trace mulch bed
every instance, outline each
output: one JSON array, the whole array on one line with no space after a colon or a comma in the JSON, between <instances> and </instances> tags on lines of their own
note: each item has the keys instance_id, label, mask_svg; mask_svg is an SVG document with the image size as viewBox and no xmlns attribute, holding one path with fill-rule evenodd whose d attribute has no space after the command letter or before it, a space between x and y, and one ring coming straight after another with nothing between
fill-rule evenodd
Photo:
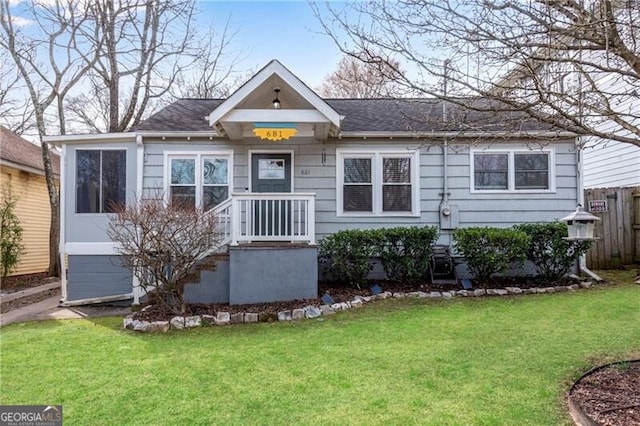
<instances>
[{"instance_id":1,"label":"mulch bed","mask_svg":"<svg viewBox=\"0 0 640 426\"><path fill-rule=\"evenodd\" d=\"M372 280L359 289L341 283L329 282L319 282L318 298L280 302L273 302L244 305L212 304L189 304L183 316L206 315L214 315L218 312L241 313L271 313L275 314L280 311L298 309L310 305L318 306L324 303L320 299L325 293L330 295L335 303L351 301L357 296L368 296L372 295L371 288L374 284L378 284L383 291L396 292L410 292L421 291L425 292L436 291L453 291L462 290L461 285L435 285L431 283L425 283L413 285L408 285L386 280ZM518 287L523 289L535 287L547 287L552 286L574 284L578 282L567 277L560 282L548 283L529 277L497 277L486 285L476 287L500 289L507 287ZM150 307L143 311L135 313L135 319L152 322L169 320L175 315L170 312L160 303L155 303L152 299Z\"/></svg>"},{"instance_id":2,"label":"mulch bed","mask_svg":"<svg viewBox=\"0 0 640 426\"><path fill-rule=\"evenodd\" d=\"M640 425L640 361L619 363L603 368L585 376L576 383L570 395L574 402L592 419L604 426L618 426L622 425L629 426Z\"/></svg>"},{"instance_id":3,"label":"mulch bed","mask_svg":"<svg viewBox=\"0 0 640 426\"><path fill-rule=\"evenodd\" d=\"M0 312L4 313L27 306L33 304L37 303L48 298L55 296L60 296L61 292L60 288L55 288L57 289L53 289L41 292L14 300L2 303L0 307Z\"/></svg>"},{"instance_id":4,"label":"mulch bed","mask_svg":"<svg viewBox=\"0 0 640 426\"><path fill-rule=\"evenodd\" d=\"M6 277L2 279L1 290L5 293L9 293L43 285L61 279L58 277L49 277L47 273L38 273L34 274L30 274Z\"/></svg>"}]
</instances>

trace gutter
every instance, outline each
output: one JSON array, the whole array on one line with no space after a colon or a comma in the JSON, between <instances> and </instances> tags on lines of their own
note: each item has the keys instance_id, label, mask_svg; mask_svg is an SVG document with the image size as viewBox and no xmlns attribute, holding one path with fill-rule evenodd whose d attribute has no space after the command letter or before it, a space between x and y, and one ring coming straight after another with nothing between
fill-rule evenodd
<instances>
[{"instance_id":1,"label":"gutter","mask_svg":"<svg viewBox=\"0 0 640 426\"><path fill-rule=\"evenodd\" d=\"M572 132L564 131L523 131L519 132L497 131L493 132L485 131L462 131L421 131L423 132L412 131L341 131L338 138L346 138L351 137L355 138L376 137L383 137L424 138L428 137L435 138L469 138L492 137L508 137L512 139L505 142L513 142L513 137L534 138L574 138L578 135Z\"/></svg>"},{"instance_id":2,"label":"gutter","mask_svg":"<svg viewBox=\"0 0 640 426\"><path fill-rule=\"evenodd\" d=\"M59 244L58 253L60 258L61 292L61 304L65 302L68 294L67 287L67 265L65 248L66 250L66 240L65 236L66 228L66 189L65 191L66 179L65 175L67 164L67 149L64 145L60 154L59 169L60 167L59 188Z\"/></svg>"}]
</instances>

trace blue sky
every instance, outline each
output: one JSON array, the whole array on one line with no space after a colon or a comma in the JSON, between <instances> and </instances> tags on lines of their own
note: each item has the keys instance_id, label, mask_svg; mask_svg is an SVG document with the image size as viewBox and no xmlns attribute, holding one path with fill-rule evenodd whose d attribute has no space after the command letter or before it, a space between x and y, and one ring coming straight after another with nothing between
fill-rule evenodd
<instances>
[{"instance_id":1,"label":"blue sky","mask_svg":"<svg viewBox=\"0 0 640 426\"><path fill-rule=\"evenodd\" d=\"M201 0L197 5L201 12L197 20L206 26L211 22L218 25L223 25L229 17L231 30L237 32L232 44L232 49L240 51L242 60L240 68L250 70L256 70L262 67L272 59L277 59L313 89L319 87L325 75L334 70L341 57L341 53L333 41L325 35L320 34L320 25L307 1L209 1Z\"/></svg>"}]
</instances>

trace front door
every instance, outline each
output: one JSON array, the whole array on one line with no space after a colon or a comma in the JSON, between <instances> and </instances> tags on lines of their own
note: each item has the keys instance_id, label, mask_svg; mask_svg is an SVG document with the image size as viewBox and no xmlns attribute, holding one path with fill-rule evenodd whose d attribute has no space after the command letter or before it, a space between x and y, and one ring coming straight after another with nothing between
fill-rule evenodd
<instances>
[{"instance_id":1,"label":"front door","mask_svg":"<svg viewBox=\"0 0 640 426\"><path fill-rule=\"evenodd\" d=\"M290 193L292 180L291 153L262 153L260 154L252 154L251 159L252 174L251 191L259 193ZM268 200L260 200L254 203L253 207L254 225L254 235L261 236L283 236L290 235L291 211L291 200L284 200L272 199Z\"/></svg>"}]
</instances>

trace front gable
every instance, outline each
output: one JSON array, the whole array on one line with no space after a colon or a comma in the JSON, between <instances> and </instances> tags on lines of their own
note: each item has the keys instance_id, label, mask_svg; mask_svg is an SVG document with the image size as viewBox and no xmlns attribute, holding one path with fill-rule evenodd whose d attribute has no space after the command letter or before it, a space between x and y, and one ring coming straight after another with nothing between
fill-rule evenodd
<instances>
[{"instance_id":1,"label":"front gable","mask_svg":"<svg viewBox=\"0 0 640 426\"><path fill-rule=\"evenodd\" d=\"M330 136L335 136L339 133L341 117L335 110L277 60L273 60L210 113L208 119L210 126L215 128L217 132L233 140L254 136L253 129L262 127L265 123L277 125L295 126L298 136L311 136L322 141ZM281 109L274 109L273 100L277 97L281 101Z\"/></svg>"}]
</instances>

